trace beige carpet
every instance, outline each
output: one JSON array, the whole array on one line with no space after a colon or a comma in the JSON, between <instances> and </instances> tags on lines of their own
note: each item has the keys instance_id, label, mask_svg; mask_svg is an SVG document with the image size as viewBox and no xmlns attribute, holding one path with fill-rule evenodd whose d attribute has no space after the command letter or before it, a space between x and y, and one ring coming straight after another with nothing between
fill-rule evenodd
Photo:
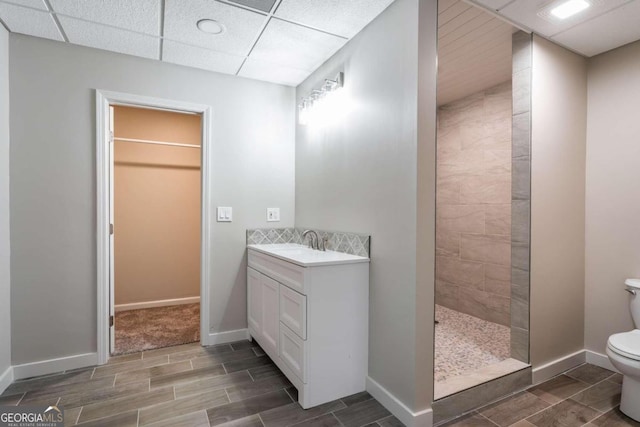
<instances>
[{"instance_id":1,"label":"beige carpet","mask_svg":"<svg viewBox=\"0 0 640 427\"><path fill-rule=\"evenodd\" d=\"M117 355L196 342L200 340L200 303L162 307L116 312L115 317L115 350L112 355Z\"/></svg>"}]
</instances>

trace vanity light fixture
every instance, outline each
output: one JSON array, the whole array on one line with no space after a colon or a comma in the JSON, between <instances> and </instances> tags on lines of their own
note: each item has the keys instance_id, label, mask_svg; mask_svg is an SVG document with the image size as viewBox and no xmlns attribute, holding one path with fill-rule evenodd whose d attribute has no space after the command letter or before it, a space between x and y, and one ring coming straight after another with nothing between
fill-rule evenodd
<instances>
[{"instance_id":1,"label":"vanity light fixture","mask_svg":"<svg viewBox=\"0 0 640 427\"><path fill-rule=\"evenodd\" d=\"M339 101L337 96L344 84L344 73L340 72L334 79L326 79L320 89L314 89L307 97L303 98L301 102L298 106L298 118L299 124L303 125L323 123L329 120L330 116L335 114L339 109L336 110L334 104Z\"/></svg>"},{"instance_id":2,"label":"vanity light fixture","mask_svg":"<svg viewBox=\"0 0 640 427\"><path fill-rule=\"evenodd\" d=\"M554 7L550 10L550 14L559 19L566 19L590 7L590 3L585 0L568 0Z\"/></svg>"},{"instance_id":3,"label":"vanity light fixture","mask_svg":"<svg viewBox=\"0 0 640 427\"><path fill-rule=\"evenodd\" d=\"M218 35L224 33L226 29L224 25L217 21L212 19L202 19L197 22L197 28L201 31L208 34L213 35Z\"/></svg>"}]
</instances>

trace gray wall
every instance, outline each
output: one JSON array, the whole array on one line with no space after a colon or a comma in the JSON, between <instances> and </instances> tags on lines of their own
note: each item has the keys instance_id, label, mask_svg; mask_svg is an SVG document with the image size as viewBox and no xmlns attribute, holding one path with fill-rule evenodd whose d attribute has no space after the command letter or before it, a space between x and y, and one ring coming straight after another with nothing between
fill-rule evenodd
<instances>
[{"instance_id":1,"label":"gray wall","mask_svg":"<svg viewBox=\"0 0 640 427\"><path fill-rule=\"evenodd\" d=\"M425 406L416 401L416 382L431 382L432 371L423 378L417 378L417 327L433 328L432 319L425 325L416 324L416 273L418 109L418 0L398 0L298 87L296 92L298 101L340 70L345 72L345 96L352 108L335 124L322 127L298 126L296 137L296 226L363 233L372 235L370 278L369 375L410 408ZM432 304L424 307L426 318L433 308ZM435 2L427 1L423 7L435 6ZM434 112L427 120L436 121Z\"/></svg>"},{"instance_id":2,"label":"gray wall","mask_svg":"<svg viewBox=\"0 0 640 427\"><path fill-rule=\"evenodd\" d=\"M233 206L234 223L213 223L213 240L211 294L211 332L228 331L246 327L245 228L266 227L266 207L281 207L281 226L292 226L294 219L294 92L292 88L224 75L97 50L12 34L10 38L11 137L14 142L11 154L11 175L12 291L12 361L16 364L96 351L96 252L95 88L207 104L213 106L213 180L212 201L215 206Z\"/></svg>"},{"instance_id":3,"label":"gray wall","mask_svg":"<svg viewBox=\"0 0 640 427\"><path fill-rule=\"evenodd\" d=\"M0 27L0 377L11 364L11 329L10 306L10 257L9 172L9 40L9 34L1 24Z\"/></svg>"},{"instance_id":4,"label":"gray wall","mask_svg":"<svg viewBox=\"0 0 640 427\"><path fill-rule=\"evenodd\" d=\"M531 363L534 368L583 349L584 314L585 182L586 130L587 108L587 74L586 59L535 35L533 41L532 86L531 201Z\"/></svg>"},{"instance_id":5,"label":"gray wall","mask_svg":"<svg viewBox=\"0 0 640 427\"><path fill-rule=\"evenodd\" d=\"M640 160L640 146L638 139L640 124L638 117L640 109L640 41L589 59L588 94L586 227L586 317L585 343L587 349L604 354L608 337L612 334L630 330L634 327L629 310L629 295L623 290L625 278L640 277L640 198L638 192L638 164Z\"/></svg>"}]
</instances>

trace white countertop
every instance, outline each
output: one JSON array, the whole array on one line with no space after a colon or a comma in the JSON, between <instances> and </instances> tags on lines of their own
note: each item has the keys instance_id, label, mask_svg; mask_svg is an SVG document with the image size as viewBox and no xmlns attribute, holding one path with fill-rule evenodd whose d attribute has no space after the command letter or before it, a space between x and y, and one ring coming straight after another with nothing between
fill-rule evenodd
<instances>
[{"instance_id":1,"label":"white countertop","mask_svg":"<svg viewBox=\"0 0 640 427\"><path fill-rule=\"evenodd\" d=\"M294 244L289 243L287 244L252 244L247 246L248 248L304 267L308 267L330 265L370 262L370 258L333 251L321 251L311 249L304 245Z\"/></svg>"}]
</instances>

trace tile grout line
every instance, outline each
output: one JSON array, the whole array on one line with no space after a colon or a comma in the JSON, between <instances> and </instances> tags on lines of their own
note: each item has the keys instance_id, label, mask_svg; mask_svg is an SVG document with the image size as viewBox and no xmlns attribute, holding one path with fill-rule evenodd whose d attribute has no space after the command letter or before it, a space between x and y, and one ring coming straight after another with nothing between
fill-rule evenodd
<instances>
[{"instance_id":1,"label":"tile grout line","mask_svg":"<svg viewBox=\"0 0 640 427\"><path fill-rule=\"evenodd\" d=\"M577 395L593 387L601 382L598 382L569 396L564 399L549 406L526 417L519 421L526 420L531 417L535 415L539 414L568 400ZM591 420L588 422L590 422L600 417L604 413L596 409L580 403L581 402L576 402L588 408L596 411L599 415ZM536 395L531 393L527 390L523 391L532 395L546 403L550 403L545 401ZM572 379L577 380L576 378L571 377ZM583 381L578 380L578 381L583 382Z\"/></svg>"},{"instance_id":2,"label":"tile grout line","mask_svg":"<svg viewBox=\"0 0 640 427\"><path fill-rule=\"evenodd\" d=\"M479 412L476 411L475 413L477 413L480 417L485 419L492 423L493 424L499 427L501 427L501 426L489 418L485 416ZM520 421L522 421L521 419ZM519 422L518 420L517 422Z\"/></svg>"},{"instance_id":3,"label":"tile grout line","mask_svg":"<svg viewBox=\"0 0 640 427\"><path fill-rule=\"evenodd\" d=\"M530 387L530 388L522 391L522 393L527 393L546 403L549 403L549 405L543 409L532 414L518 421L526 421L526 419L545 411L553 407L558 405L563 402L572 398L581 393L586 391L607 380L615 375L615 373L596 383L590 384L586 382L576 378L569 376L565 371L552 378L557 378L564 375L574 380L587 385L587 387L565 398L558 402L554 403L548 402L534 394L529 391L530 390L538 385ZM597 417L589 421L590 422L600 417L607 413L591 407L587 405L581 404L586 407L594 410L600 414ZM509 399L519 393L517 392L508 397L501 399L505 404L507 399ZM486 418L488 418L481 414L480 410L484 408L478 408L475 412ZM574 401L574 402L582 404L580 402ZM587 363L580 365L581 367ZM490 403L484 407L491 405Z\"/></svg>"},{"instance_id":4,"label":"tile grout line","mask_svg":"<svg viewBox=\"0 0 640 427\"><path fill-rule=\"evenodd\" d=\"M74 425L79 423L80 416L84 408L84 406L82 406L81 405L80 410L76 418Z\"/></svg>"},{"instance_id":5,"label":"tile grout line","mask_svg":"<svg viewBox=\"0 0 640 427\"><path fill-rule=\"evenodd\" d=\"M23 400L27 393L28 392L24 392L21 397L16 404L16 406L20 406L19 405L22 401Z\"/></svg>"},{"instance_id":6,"label":"tile grout line","mask_svg":"<svg viewBox=\"0 0 640 427\"><path fill-rule=\"evenodd\" d=\"M263 420L262 419L261 415L260 414L259 412L257 415L260 422L263 427L266 427Z\"/></svg>"}]
</instances>

